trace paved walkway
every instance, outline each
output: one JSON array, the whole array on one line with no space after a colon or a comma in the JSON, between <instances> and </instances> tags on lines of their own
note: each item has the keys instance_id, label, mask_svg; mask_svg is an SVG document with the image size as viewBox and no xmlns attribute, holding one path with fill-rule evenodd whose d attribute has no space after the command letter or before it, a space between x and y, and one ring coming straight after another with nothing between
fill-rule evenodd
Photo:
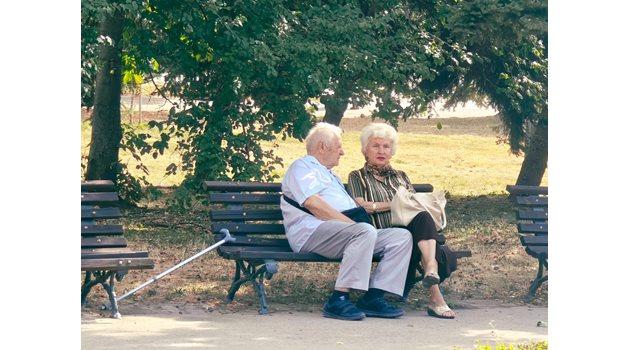
<instances>
[{"instance_id":1,"label":"paved walkway","mask_svg":"<svg viewBox=\"0 0 630 350\"><path fill-rule=\"evenodd\" d=\"M278 310L267 316L258 315L255 310L235 313L226 313L186 310L182 308L175 312L138 310L122 305L123 319L117 320L83 312L82 317L81 335L82 349L160 349L199 348L236 349L243 348L280 350L287 349L455 349L473 349L475 345L524 344L548 339L547 308L535 306L496 306L484 301L468 303L455 311L459 314L455 320L442 320L427 316L424 310L408 310L405 316L394 320L371 318L360 321L341 321L324 318L318 310L306 311Z\"/></svg>"}]
</instances>

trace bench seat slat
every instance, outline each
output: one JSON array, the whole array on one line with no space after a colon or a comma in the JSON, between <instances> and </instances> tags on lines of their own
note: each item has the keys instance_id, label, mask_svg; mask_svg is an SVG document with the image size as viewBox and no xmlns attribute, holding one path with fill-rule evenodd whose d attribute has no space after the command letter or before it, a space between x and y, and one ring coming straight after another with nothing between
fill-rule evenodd
<instances>
[{"instance_id":1,"label":"bench seat slat","mask_svg":"<svg viewBox=\"0 0 630 350\"><path fill-rule=\"evenodd\" d=\"M526 252L531 256L538 259L541 254L545 254L545 256L548 256L548 246L529 246L525 247Z\"/></svg>"},{"instance_id":2,"label":"bench seat slat","mask_svg":"<svg viewBox=\"0 0 630 350\"><path fill-rule=\"evenodd\" d=\"M94 250L82 250L81 255L81 259L93 259L116 258L148 258L149 256L147 251L135 251L115 249L111 249L108 251L104 249L98 249Z\"/></svg>"},{"instance_id":3,"label":"bench seat slat","mask_svg":"<svg viewBox=\"0 0 630 350\"><path fill-rule=\"evenodd\" d=\"M263 247L241 246L223 246L219 248L222 254L231 259L269 259L279 261L299 261L322 262L338 262L342 259L329 259L314 253L298 253L294 252L288 247Z\"/></svg>"},{"instance_id":4,"label":"bench seat slat","mask_svg":"<svg viewBox=\"0 0 630 350\"><path fill-rule=\"evenodd\" d=\"M83 255L96 254L100 254L121 253L129 253L134 252L128 247L115 247L113 248L82 248L81 251L82 257Z\"/></svg>"},{"instance_id":5,"label":"bench seat slat","mask_svg":"<svg viewBox=\"0 0 630 350\"><path fill-rule=\"evenodd\" d=\"M453 251L453 252L457 258L468 257L472 257L472 252L469 250L466 250L462 251Z\"/></svg>"},{"instance_id":6,"label":"bench seat slat","mask_svg":"<svg viewBox=\"0 0 630 350\"><path fill-rule=\"evenodd\" d=\"M81 209L81 219L114 219L121 218L121 213L119 207L110 207L106 208L101 208Z\"/></svg>"},{"instance_id":7,"label":"bench seat slat","mask_svg":"<svg viewBox=\"0 0 630 350\"><path fill-rule=\"evenodd\" d=\"M98 248L108 248L125 247L127 246L127 242L126 238L122 237L83 237L81 240L81 249Z\"/></svg>"},{"instance_id":8,"label":"bench seat slat","mask_svg":"<svg viewBox=\"0 0 630 350\"><path fill-rule=\"evenodd\" d=\"M115 271L135 269L152 269L154 266L154 261L150 258L108 258L104 259L81 259L81 267L82 271Z\"/></svg>"}]
</instances>

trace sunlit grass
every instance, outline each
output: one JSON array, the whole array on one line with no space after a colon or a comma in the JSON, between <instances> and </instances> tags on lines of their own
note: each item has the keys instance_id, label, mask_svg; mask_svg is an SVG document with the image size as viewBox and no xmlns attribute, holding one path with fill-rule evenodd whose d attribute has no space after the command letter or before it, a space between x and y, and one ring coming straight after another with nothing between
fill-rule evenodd
<instances>
[{"instance_id":1,"label":"sunlit grass","mask_svg":"<svg viewBox=\"0 0 630 350\"><path fill-rule=\"evenodd\" d=\"M414 183L431 183L437 189L445 189L453 195L470 196L505 193L505 186L516 182L523 159L509 153L508 145L496 143L496 136L481 136L462 134L420 134L401 131L397 154L392 158L392 163L395 168L405 171ZM149 170L147 178L150 183L157 186L178 186L182 181L184 175L180 172L175 175L165 176L164 171L170 163L180 164L180 155L174 150L174 141L164 154L155 159L150 155L143 156L142 162ZM346 182L349 172L364 165L364 158L360 151L359 131L346 131L343 135L343 144L345 152L338 167L333 170ZM276 173L281 179L290 164L305 154L305 145L296 139L288 139L279 143L266 142L262 145L268 149L273 148L275 153L283 159L284 167L277 167ZM137 163L128 152L120 152L120 160L127 165L133 175L138 176L146 175L136 168ZM82 155L86 156L89 151L90 127L89 122L82 122ZM149 130L146 124L133 125L139 130L155 134L155 130ZM547 185L547 175L544 176L543 185Z\"/></svg>"}]
</instances>

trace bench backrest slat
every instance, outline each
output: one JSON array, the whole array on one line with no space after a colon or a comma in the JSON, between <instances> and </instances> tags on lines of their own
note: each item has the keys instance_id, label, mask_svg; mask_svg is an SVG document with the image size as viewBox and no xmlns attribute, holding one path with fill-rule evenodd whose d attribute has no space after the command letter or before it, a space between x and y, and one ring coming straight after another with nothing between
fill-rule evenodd
<instances>
[{"instance_id":1,"label":"bench backrest slat","mask_svg":"<svg viewBox=\"0 0 630 350\"><path fill-rule=\"evenodd\" d=\"M522 235L520 238L522 245L527 246L547 246L548 244L548 237L547 235L541 236L532 236Z\"/></svg>"},{"instance_id":2,"label":"bench backrest slat","mask_svg":"<svg viewBox=\"0 0 630 350\"><path fill-rule=\"evenodd\" d=\"M231 193L212 193L208 195L208 198L211 203L224 204L242 204L246 203L257 204L274 204L279 205L281 194L253 194Z\"/></svg>"},{"instance_id":3,"label":"bench backrest slat","mask_svg":"<svg viewBox=\"0 0 630 350\"><path fill-rule=\"evenodd\" d=\"M81 209L81 219L112 219L121 218L121 213L119 207L110 207L106 208L101 208Z\"/></svg>"},{"instance_id":4,"label":"bench backrest slat","mask_svg":"<svg viewBox=\"0 0 630 350\"><path fill-rule=\"evenodd\" d=\"M93 205L106 206L114 206L118 204L119 198L116 192L85 192L81 194L81 204L84 205L89 204Z\"/></svg>"},{"instance_id":5,"label":"bench backrest slat","mask_svg":"<svg viewBox=\"0 0 630 350\"><path fill-rule=\"evenodd\" d=\"M548 195L548 187L544 186L540 186L518 185L508 185L506 188L508 192L512 195L518 196L525 195Z\"/></svg>"},{"instance_id":6,"label":"bench backrest slat","mask_svg":"<svg viewBox=\"0 0 630 350\"><path fill-rule=\"evenodd\" d=\"M242 192L281 192L281 183L274 183L252 182L234 182L212 181L204 181L203 186L206 191L219 191Z\"/></svg>"},{"instance_id":7,"label":"bench backrest slat","mask_svg":"<svg viewBox=\"0 0 630 350\"><path fill-rule=\"evenodd\" d=\"M114 183L110 180L90 180L86 181L81 181L81 191L88 192L113 192L115 188Z\"/></svg>"},{"instance_id":8,"label":"bench backrest slat","mask_svg":"<svg viewBox=\"0 0 630 350\"><path fill-rule=\"evenodd\" d=\"M219 233L221 229L227 229L232 235L247 234L262 235L266 234L271 235L281 235L285 234L284 224L257 224L235 223L225 223L219 222L211 224L211 229L213 233Z\"/></svg>"},{"instance_id":9,"label":"bench backrest slat","mask_svg":"<svg viewBox=\"0 0 630 350\"><path fill-rule=\"evenodd\" d=\"M548 204L548 198L546 197L534 196L519 196L516 198L516 202L518 205L535 207L538 206L547 206Z\"/></svg>"},{"instance_id":10,"label":"bench backrest slat","mask_svg":"<svg viewBox=\"0 0 630 350\"><path fill-rule=\"evenodd\" d=\"M252 192L281 192L281 183L246 182L234 182L212 181L203 181L203 187L207 191ZM433 192L434 188L431 184L412 184L416 192Z\"/></svg>"},{"instance_id":11,"label":"bench backrest slat","mask_svg":"<svg viewBox=\"0 0 630 350\"><path fill-rule=\"evenodd\" d=\"M543 234L547 234L548 232L548 224L546 223L518 223L518 232L521 233Z\"/></svg>"},{"instance_id":12,"label":"bench backrest slat","mask_svg":"<svg viewBox=\"0 0 630 350\"><path fill-rule=\"evenodd\" d=\"M282 214L278 209L255 209L249 210L245 209L243 210L212 210L210 214L210 218L214 221L225 221L229 220L232 221L237 220L250 221L254 220L275 221L283 219Z\"/></svg>"},{"instance_id":13,"label":"bench backrest slat","mask_svg":"<svg viewBox=\"0 0 630 350\"><path fill-rule=\"evenodd\" d=\"M123 247L127 247L127 240L123 236L119 237L90 237L81 239L81 249L92 248L106 248Z\"/></svg>"},{"instance_id":14,"label":"bench backrest slat","mask_svg":"<svg viewBox=\"0 0 630 350\"><path fill-rule=\"evenodd\" d=\"M123 235L123 229L122 225L118 224L97 225L93 224L81 224L81 235L85 237L89 236L106 235Z\"/></svg>"},{"instance_id":15,"label":"bench backrest slat","mask_svg":"<svg viewBox=\"0 0 630 350\"><path fill-rule=\"evenodd\" d=\"M546 210L531 210L519 209L518 211L517 218L521 220L525 220L544 221L548 220L548 215L547 208L544 209Z\"/></svg>"}]
</instances>

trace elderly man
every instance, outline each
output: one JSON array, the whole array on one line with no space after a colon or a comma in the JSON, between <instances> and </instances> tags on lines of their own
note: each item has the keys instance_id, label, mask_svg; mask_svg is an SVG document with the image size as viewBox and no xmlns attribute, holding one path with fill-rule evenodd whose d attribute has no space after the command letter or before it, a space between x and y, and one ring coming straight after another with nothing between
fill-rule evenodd
<instances>
[{"instance_id":1,"label":"elderly man","mask_svg":"<svg viewBox=\"0 0 630 350\"><path fill-rule=\"evenodd\" d=\"M306 140L307 155L297 160L289 167L282 182L283 197L281 204L286 234L292 249L297 252L312 252L333 259L342 259L332 295L324 307L323 316L345 320L362 320L365 316L395 318L403 315L405 311L387 303L384 299L384 292L402 295L412 247L412 239L408 230L400 228L376 229L367 222L355 222L343 213L358 207L353 198L347 193L341 180L330 170L339 164L340 157L344 154L341 138L342 129L331 124L319 123L310 130ZM350 289L368 290L359 300L356 306L348 300ZM372 258L375 253L382 257L370 279Z\"/></svg>"}]
</instances>

